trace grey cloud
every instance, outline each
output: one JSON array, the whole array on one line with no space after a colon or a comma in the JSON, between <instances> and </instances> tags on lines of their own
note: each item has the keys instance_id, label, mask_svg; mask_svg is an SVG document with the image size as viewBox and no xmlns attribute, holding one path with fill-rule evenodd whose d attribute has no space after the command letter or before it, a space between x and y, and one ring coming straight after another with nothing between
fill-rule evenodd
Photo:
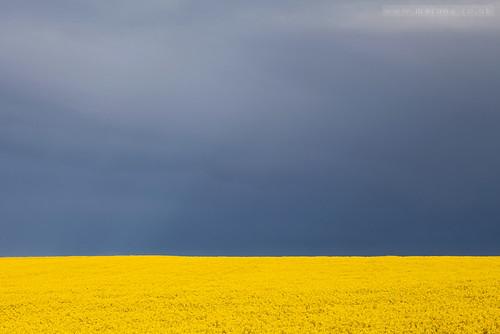
<instances>
[{"instance_id":1,"label":"grey cloud","mask_svg":"<svg viewBox=\"0 0 500 334\"><path fill-rule=\"evenodd\" d=\"M346 4L294 2L236 4L222 1L211 5L183 1L173 2L59 3L21 2L2 4L0 24L0 155L0 255L114 254L259 255L498 254L499 186L500 105L496 97L500 84L498 26L495 20L456 21L428 25L374 16L379 4L365 3L353 7Z\"/></svg>"}]
</instances>

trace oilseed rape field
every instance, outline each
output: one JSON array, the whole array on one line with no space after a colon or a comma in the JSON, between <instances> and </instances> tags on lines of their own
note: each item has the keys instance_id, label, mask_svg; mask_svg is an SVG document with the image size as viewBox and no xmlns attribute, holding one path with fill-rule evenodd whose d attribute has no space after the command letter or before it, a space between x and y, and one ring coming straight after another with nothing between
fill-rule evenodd
<instances>
[{"instance_id":1,"label":"oilseed rape field","mask_svg":"<svg viewBox=\"0 0 500 334\"><path fill-rule=\"evenodd\" d=\"M98 257L0 258L0 333L282 333L500 333L500 257L251 257L245 258L225 257L117 256Z\"/></svg>"}]
</instances>

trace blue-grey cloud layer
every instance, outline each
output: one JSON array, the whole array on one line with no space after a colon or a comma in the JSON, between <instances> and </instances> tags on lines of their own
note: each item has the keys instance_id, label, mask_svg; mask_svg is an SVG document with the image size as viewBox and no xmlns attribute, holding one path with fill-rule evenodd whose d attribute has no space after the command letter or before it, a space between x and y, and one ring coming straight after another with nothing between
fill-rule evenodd
<instances>
[{"instance_id":1,"label":"blue-grey cloud layer","mask_svg":"<svg viewBox=\"0 0 500 334\"><path fill-rule=\"evenodd\" d=\"M328 2L247 2L218 1L214 4L188 1L103 2L15 1L0 5L0 255L144 254L255 255L500 254L500 63L499 25L497 18L383 18L380 3L343 4Z\"/></svg>"}]
</instances>

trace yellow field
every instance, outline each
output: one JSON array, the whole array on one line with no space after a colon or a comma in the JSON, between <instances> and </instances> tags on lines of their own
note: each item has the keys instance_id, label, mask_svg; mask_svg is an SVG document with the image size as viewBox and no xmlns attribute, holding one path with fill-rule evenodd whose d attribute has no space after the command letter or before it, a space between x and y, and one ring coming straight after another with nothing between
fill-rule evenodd
<instances>
[{"instance_id":1,"label":"yellow field","mask_svg":"<svg viewBox=\"0 0 500 334\"><path fill-rule=\"evenodd\" d=\"M350 333L500 333L500 257L384 257L368 258L352 257L215 258L151 256L118 256L104 257L0 258L0 333L81 333L105 332L122 333Z\"/></svg>"}]
</instances>

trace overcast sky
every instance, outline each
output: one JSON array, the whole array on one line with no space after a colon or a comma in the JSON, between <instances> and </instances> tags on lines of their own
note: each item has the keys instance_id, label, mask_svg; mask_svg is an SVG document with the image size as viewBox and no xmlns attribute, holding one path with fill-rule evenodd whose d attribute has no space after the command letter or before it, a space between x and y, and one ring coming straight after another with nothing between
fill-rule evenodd
<instances>
[{"instance_id":1,"label":"overcast sky","mask_svg":"<svg viewBox=\"0 0 500 334\"><path fill-rule=\"evenodd\" d=\"M90 255L129 254L222 255L500 255L500 26L499 17L385 17L381 7L391 2L277 1L2 1L0 5L0 256Z\"/></svg>"}]
</instances>

